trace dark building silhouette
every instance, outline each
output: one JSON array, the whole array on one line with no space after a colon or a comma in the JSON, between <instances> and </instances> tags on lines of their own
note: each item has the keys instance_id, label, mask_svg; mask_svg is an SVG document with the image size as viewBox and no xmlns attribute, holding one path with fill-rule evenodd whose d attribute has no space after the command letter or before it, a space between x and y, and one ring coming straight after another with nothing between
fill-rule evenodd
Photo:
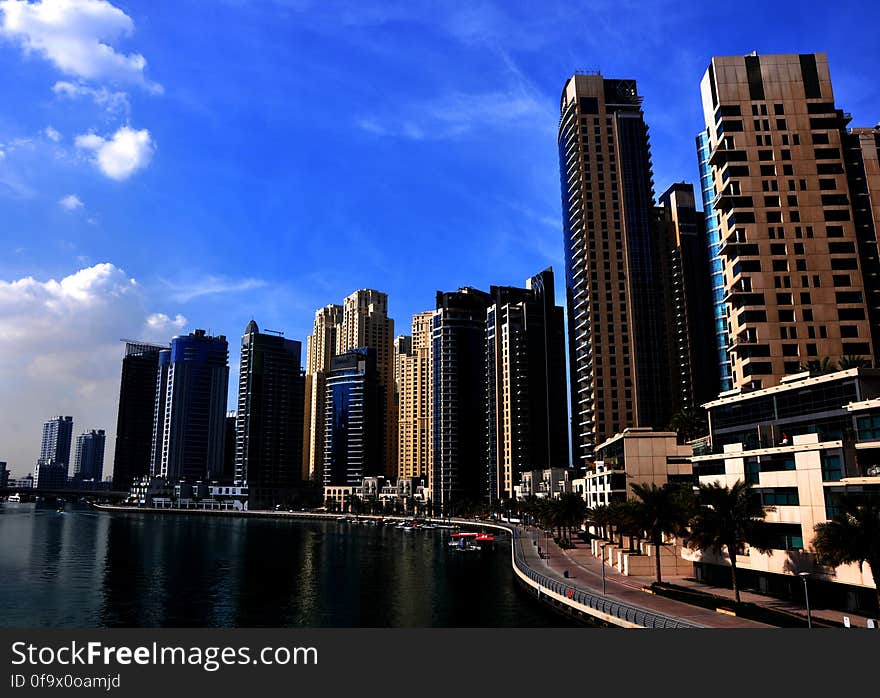
<instances>
[{"instance_id":1,"label":"dark building silhouette","mask_svg":"<svg viewBox=\"0 0 880 698\"><path fill-rule=\"evenodd\" d=\"M433 352L433 430L432 497L435 513L453 514L457 507L466 502L476 502L487 495L485 446L486 432L486 365L485 354L486 332L486 310L493 303L490 294L466 286L454 292L438 292L432 332Z\"/></svg>"},{"instance_id":2,"label":"dark building silhouette","mask_svg":"<svg viewBox=\"0 0 880 698\"><path fill-rule=\"evenodd\" d=\"M69 471L73 424L73 418L69 416L56 416L44 423L42 433L40 454L35 471L34 486L45 489L60 489L66 487Z\"/></svg>"},{"instance_id":3,"label":"dark building silhouette","mask_svg":"<svg viewBox=\"0 0 880 698\"><path fill-rule=\"evenodd\" d=\"M660 251L665 276L664 283L667 328L671 389L669 399L671 411L700 409L701 405L717 397L720 383L719 367L714 349L713 310L709 250L703 213L696 208L693 184L681 182L672 185L659 197Z\"/></svg>"},{"instance_id":4,"label":"dark building silhouette","mask_svg":"<svg viewBox=\"0 0 880 698\"><path fill-rule=\"evenodd\" d=\"M385 470L384 385L377 369L376 350L370 346L353 349L332 358L326 382L325 405L324 486L359 486L365 476L383 475Z\"/></svg>"},{"instance_id":5,"label":"dark building silhouette","mask_svg":"<svg viewBox=\"0 0 880 698\"><path fill-rule=\"evenodd\" d=\"M216 480L221 477L224 460L225 423L228 381L228 345L225 336L212 337L199 329L189 335L173 337L170 350L160 352L157 376L156 411L153 442L153 475L172 480Z\"/></svg>"},{"instance_id":6,"label":"dark building silhouette","mask_svg":"<svg viewBox=\"0 0 880 698\"><path fill-rule=\"evenodd\" d=\"M525 289L492 285L489 292L493 302L486 311L485 336L486 390L485 397L485 414L486 494L490 500L514 496L514 489L523 471L569 466L567 397L566 389L564 310L555 304L554 274L550 268L527 280Z\"/></svg>"},{"instance_id":7,"label":"dark building silhouette","mask_svg":"<svg viewBox=\"0 0 880 698\"><path fill-rule=\"evenodd\" d=\"M156 396L156 385L160 351L165 347L139 342L126 342L122 366L113 471L113 490L128 491L134 479L146 476L150 473L151 454Z\"/></svg>"},{"instance_id":8,"label":"dark building silhouette","mask_svg":"<svg viewBox=\"0 0 880 698\"><path fill-rule=\"evenodd\" d=\"M292 501L302 480L303 419L305 378L301 363L301 343L276 334L260 333L256 322L252 320L247 326L241 344L238 411L236 421L235 485L248 487L248 508L265 508Z\"/></svg>"},{"instance_id":9,"label":"dark building silhouette","mask_svg":"<svg viewBox=\"0 0 880 698\"><path fill-rule=\"evenodd\" d=\"M73 466L73 479L78 482L89 480L99 482L103 479L103 472L106 432L102 430L90 430L79 435L76 440L76 447Z\"/></svg>"}]
</instances>

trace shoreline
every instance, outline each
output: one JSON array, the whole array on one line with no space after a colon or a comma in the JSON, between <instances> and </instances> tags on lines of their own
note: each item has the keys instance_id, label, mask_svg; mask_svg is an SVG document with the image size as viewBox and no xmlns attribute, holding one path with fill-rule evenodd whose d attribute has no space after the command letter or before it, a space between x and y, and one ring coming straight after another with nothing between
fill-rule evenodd
<instances>
[{"instance_id":1,"label":"shoreline","mask_svg":"<svg viewBox=\"0 0 880 698\"><path fill-rule=\"evenodd\" d=\"M522 545L518 525L501 522L447 518L425 517L425 521L435 524L490 528L508 533L510 537L510 561L515 580L544 605L584 625L629 628L660 627L701 627L685 621L667 617L650 610L615 601L598 593L585 593L561 581L549 578L527 564L522 554L517 555L518 547ZM89 502L89 507L110 513L137 513L183 515L202 515L303 520L335 520L341 517L351 518L352 515L334 513L257 510L213 510L104 505ZM356 520L408 521L414 517L397 515L383 516L367 514L354 516Z\"/></svg>"}]
</instances>

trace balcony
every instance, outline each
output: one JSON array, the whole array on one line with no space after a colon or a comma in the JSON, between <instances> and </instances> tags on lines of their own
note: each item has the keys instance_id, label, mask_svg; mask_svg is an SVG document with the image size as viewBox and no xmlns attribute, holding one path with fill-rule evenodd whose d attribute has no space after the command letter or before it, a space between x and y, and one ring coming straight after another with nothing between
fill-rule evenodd
<instances>
[{"instance_id":1,"label":"balcony","mask_svg":"<svg viewBox=\"0 0 880 698\"><path fill-rule=\"evenodd\" d=\"M709 155L709 165L719 167L728 162L743 162L747 160L746 149L739 147L729 147L722 141L719 142Z\"/></svg>"}]
</instances>

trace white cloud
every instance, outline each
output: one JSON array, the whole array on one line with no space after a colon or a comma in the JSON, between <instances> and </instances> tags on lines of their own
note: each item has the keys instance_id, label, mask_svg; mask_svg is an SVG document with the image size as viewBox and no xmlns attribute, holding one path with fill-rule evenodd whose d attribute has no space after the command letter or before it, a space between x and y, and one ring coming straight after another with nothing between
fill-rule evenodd
<instances>
[{"instance_id":1,"label":"white cloud","mask_svg":"<svg viewBox=\"0 0 880 698\"><path fill-rule=\"evenodd\" d=\"M100 107L111 113L123 112L128 113L130 106L128 96L125 92L109 90L105 87L93 88L83 84L66 81L57 81L52 88L53 92L60 98L75 99L83 97L87 97L91 99Z\"/></svg>"},{"instance_id":2,"label":"white cloud","mask_svg":"<svg viewBox=\"0 0 880 698\"><path fill-rule=\"evenodd\" d=\"M83 208L84 204L80 198L74 194L69 194L59 200L59 205L67 211L72 211Z\"/></svg>"},{"instance_id":3,"label":"white cloud","mask_svg":"<svg viewBox=\"0 0 880 698\"><path fill-rule=\"evenodd\" d=\"M7 460L13 472L23 475L30 471L38 454L40 429L43 421L54 414L74 415L76 429L103 428L109 430L105 469L109 474L112 457L123 346L120 337L166 343L181 316L169 320L169 328L149 319L164 314L147 312L143 288L112 263L101 263L81 270L59 280L40 280L30 277L10 281L0 280L0 384L3 394L0 404L0 443L3 449L0 459Z\"/></svg>"},{"instance_id":4,"label":"white cloud","mask_svg":"<svg viewBox=\"0 0 880 698\"><path fill-rule=\"evenodd\" d=\"M139 53L121 53L108 43L131 36L134 31L134 22L124 11L105 0L38 0L34 3L23 0L0 0L1 23L0 34L19 42L26 53L36 53L49 60L65 74L92 81L105 81L140 85L152 92L161 92L162 88L145 77L146 59Z\"/></svg>"},{"instance_id":5,"label":"white cloud","mask_svg":"<svg viewBox=\"0 0 880 698\"><path fill-rule=\"evenodd\" d=\"M48 138L54 142L59 142L62 138L62 134L50 125L44 129L44 135Z\"/></svg>"},{"instance_id":6,"label":"white cloud","mask_svg":"<svg viewBox=\"0 0 880 698\"><path fill-rule=\"evenodd\" d=\"M165 332L173 329L180 330L184 328L188 323L188 319L179 313L172 319L167 314L161 313L153 313L147 317L146 322L147 326L152 330L158 332Z\"/></svg>"},{"instance_id":7,"label":"white cloud","mask_svg":"<svg viewBox=\"0 0 880 698\"><path fill-rule=\"evenodd\" d=\"M155 150L155 145L148 130L134 130L127 126L122 126L111 138L106 139L93 133L76 136L75 143L79 149L93 151L94 161L102 173L115 180L124 180L139 170L145 168L149 163Z\"/></svg>"}]
</instances>

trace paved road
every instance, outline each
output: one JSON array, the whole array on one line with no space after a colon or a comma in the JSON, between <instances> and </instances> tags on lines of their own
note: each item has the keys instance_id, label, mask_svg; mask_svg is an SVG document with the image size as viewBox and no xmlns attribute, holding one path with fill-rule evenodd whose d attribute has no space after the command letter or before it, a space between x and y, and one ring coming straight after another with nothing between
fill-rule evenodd
<instances>
[{"instance_id":1,"label":"paved road","mask_svg":"<svg viewBox=\"0 0 880 698\"><path fill-rule=\"evenodd\" d=\"M545 538L540 530L520 528L520 541L525 561L533 569L568 585L593 593L602 593L602 575L601 562L590 555L579 555L577 561L568 556L550 539ZM616 600L654 612L713 628L766 628L771 626L746 619L719 613L664 597L643 592L641 584L617 572L615 568L605 565L606 595ZM543 552L549 552L549 557L541 558L538 554L538 545ZM566 570L570 571L567 579L562 572Z\"/></svg>"}]
</instances>

